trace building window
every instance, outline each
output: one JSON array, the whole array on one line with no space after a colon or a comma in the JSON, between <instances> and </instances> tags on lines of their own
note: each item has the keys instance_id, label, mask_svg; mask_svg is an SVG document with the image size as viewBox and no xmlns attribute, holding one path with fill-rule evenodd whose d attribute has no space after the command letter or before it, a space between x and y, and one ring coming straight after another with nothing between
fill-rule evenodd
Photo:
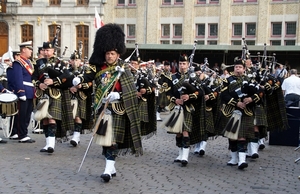
<instances>
[{"instance_id":1,"label":"building window","mask_svg":"<svg viewBox=\"0 0 300 194\"><path fill-rule=\"evenodd\" d=\"M281 45L281 41L279 40L274 40L270 41L270 44L273 46L280 46Z\"/></svg>"},{"instance_id":2,"label":"building window","mask_svg":"<svg viewBox=\"0 0 300 194\"><path fill-rule=\"evenodd\" d=\"M129 0L129 4L127 5L134 6L136 5L136 0Z\"/></svg>"},{"instance_id":3,"label":"building window","mask_svg":"<svg viewBox=\"0 0 300 194\"><path fill-rule=\"evenodd\" d=\"M60 5L61 4L61 0L50 0L49 3L50 7L52 5Z\"/></svg>"},{"instance_id":4,"label":"building window","mask_svg":"<svg viewBox=\"0 0 300 194\"><path fill-rule=\"evenodd\" d=\"M205 37L205 24L197 24L196 27L196 37L203 38Z\"/></svg>"},{"instance_id":5,"label":"building window","mask_svg":"<svg viewBox=\"0 0 300 194\"><path fill-rule=\"evenodd\" d=\"M33 41L33 27L32 25L24 24L26 25L21 25L21 42L32 41Z\"/></svg>"},{"instance_id":6,"label":"building window","mask_svg":"<svg viewBox=\"0 0 300 194\"><path fill-rule=\"evenodd\" d=\"M173 28L174 26L174 31L173 36L176 38L181 38L182 36L182 24L174 24Z\"/></svg>"},{"instance_id":7,"label":"building window","mask_svg":"<svg viewBox=\"0 0 300 194\"><path fill-rule=\"evenodd\" d=\"M84 59L84 57L89 56L89 26L85 25L77 25L76 28L76 42L77 44L75 45L79 45L79 42L82 41L82 54L81 59Z\"/></svg>"},{"instance_id":8,"label":"building window","mask_svg":"<svg viewBox=\"0 0 300 194\"><path fill-rule=\"evenodd\" d=\"M218 4L219 2L219 0L210 0L210 2L209 0L210 4Z\"/></svg>"},{"instance_id":9,"label":"building window","mask_svg":"<svg viewBox=\"0 0 300 194\"><path fill-rule=\"evenodd\" d=\"M238 24L233 24L233 36L234 36L237 37L235 36L241 37L242 35L242 23L236 23Z\"/></svg>"},{"instance_id":10,"label":"building window","mask_svg":"<svg viewBox=\"0 0 300 194\"><path fill-rule=\"evenodd\" d=\"M207 44L210 45L217 45L217 41L213 40L214 41L207 41Z\"/></svg>"},{"instance_id":11,"label":"building window","mask_svg":"<svg viewBox=\"0 0 300 194\"><path fill-rule=\"evenodd\" d=\"M137 42L134 40L127 40L126 43L129 44L135 44Z\"/></svg>"},{"instance_id":12,"label":"building window","mask_svg":"<svg viewBox=\"0 0 300 194\"><path fill-rule=\"evenodd\" d=\"M296 22L287 22L286 25L286 36L296 36Z\"/></svg>"},{"instance_id":13,"label":"building window","mask_svg":"<svg viewBox=\"0 0 300 194\"><path fill-rule=\"evenodd\" d=\"M179 41L175 40L177 41L172 41L172 44L182 44L182 41Z\"/></svg>"},{"instance_id":14,"label":"building window","mask_svg":"<svg viewBox=\"0 0 300 194\"><path fill-rule=\"evenodd\" d=\"M246 36L255 36L256 34L256 23L247 23L246 26Z\"/></svg>"},{"instance_id":15,"label":"building window","mask_svg":"<svg viewBox=\"0 0 300 194\"><path fill-rule=\"evenodd\" d=\"M209 37L217 37L218 35L218 24L209 24Z\"/></svg>"},{"instance_id":16,"label":"building window","mask_svg":"<svg viewBox=\"0 0 300 194\"><path fill-rule=\"evenodd\" d=\"M253 40L248 40L247 43L247 45L255 45L255 41Z\"/></svg>"},{"instance_id":17,"label":"building window","mask_svg":"<svg viewBox=\"0 0 300 194\"><path fill-rule=\"evenodd\" d=\"M170 41L168 40L163 40L162 39L161 44L170 44Z\"/></svg>"},{"instance_id":18,"label":"building window","mask_svg":"<svg viewBox=\"0 0 300 194\"><path fill-rule=\"evenodd\" d=\"M118 4L116 5L121 6L125 6L125 0L118 0Z\"/></svg>"},{"instance_id":19,"label":"building window","mask_svg":"<svg viewBox=\"0 0 300 194\"><path fill-rule=\"evenodd\" d=\"M295 40L285 40L285 45L290 46L288 45L294 46L295 44Z\"/></svg>"},{"instance_id":20,"label":"building window","mask_svg":"<svg viewBox=\"0 0 300 194\"><path fill-rule=\"evenodd\" d=\"M231 41L231 45L241 45L241 41L239 40L233 40L235 41Z\"/></svg>"},{"instance_id":21,"label":"building window","mask_svg":"<svg viewBox=\"0 0 300 194\"><path fill-rule=\"evenodd\" d=\"M161 27L161 34L162 32L161 36L165 38L170 37L170 25L168 24L162 24Z\"/></svg>"},{"instance_id":22,"label":"building window","mask_svg":"<svg viewBox=\"0 0 300 194\"><path fill-rule=\"evenodd\" d=\"M132 25L127 25L127 37L132 38L134 38L136 33L135 32L135 25L130 24Z\"/></svg>"},{"instance_id":23,"label":"building window","mask_svg":"<svg viewBox=\"0 0 300 194\"><path fill-rule=\"evenodd\" d=\"M272 23L272 36L281 36L282 32L282 23Z\"/></svg>"},{"instance_id":24,"label":"building window","mask_svg":"<svg viewBox=\"0 0 300 194\"><path fill-rule=\"evenodd\" d=\"M171 4L171 0L163 0L162 4L165 5L170 5Z\"/></svg>"},{"instance_id":25,"label":"building window","mask_svg":"<svg viewBox=\"0 0 300 194\"><path fill-rule=\"evenodd\" d=\"M85 6L89 4L89 0L77 0L77 5Z\"/></svg>"},{"instance_id":26,"label":"building window","mask_svg":"<svg viewBox=\"0 0 300 194\"><path fill-rule=\"evenodd\" d=\"M31 7L33 0L22 0L22 5L30 5Z\"/></svg>"},{"instance_id":27,"label":"building window","mask_svg":"<svg viewBox=\"0 0 300 194\"><path fill-rule=\"evenodd\" d=\"M197 44L200 45L204 45L205 43L205 41L204 40L200 40L200 42L198 39Z\"/></svg>"},{"instance_id":28,"label":"building window","mask_svg":"<svg viewBox=\"0 0 300 194\"><path fill-rule=\"evenodd\" d=\"M251 2L257 2L257 0L233 0L234 3L243 3L246 2L244 3Z\"/></svg>"},{"instance_id":29,"label":"building window","mask_svg":"<svg viewBox=\"0 0 300 194\"><path fill-rule=\"evenodd\" d=\"M174 4L177 4L182 5L183 4L183 0L175 0Z\"/></svg>"},{"instance_id":30,"label":"building window","mask_svg":"<svg viewBox=\"0 0 300 194\"><path fill-rule=\"evenodd\" d=\"M197 4L206 4L206 0L197 0Z\"/></svg>"},{"instance_id":31,"label":"building window","mask_svg":"<svg viewBox=\"0 0 300 194\"><path fill-rule=\"evenodd\" d=\"M48 27L49 35L49 39L52 44L52 45L54 48L56 47L60 47L61 43L61 36L60 29L57 27L60 25L49 25ZM58 51L56 52L57 56L60 56L61 51L60 51L61 49L54 49ZM57 37L57 42L53 42L55 37L56 35ZM54 45L56 43L59 45Z\"/></svg>"}]
</instances>

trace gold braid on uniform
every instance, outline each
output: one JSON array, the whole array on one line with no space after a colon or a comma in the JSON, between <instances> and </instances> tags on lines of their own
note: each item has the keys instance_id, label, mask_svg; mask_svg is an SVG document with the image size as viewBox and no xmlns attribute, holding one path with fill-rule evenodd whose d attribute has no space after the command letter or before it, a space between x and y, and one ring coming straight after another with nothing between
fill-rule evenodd
<instances>
[{"instance_id":1,"label":"gold braid on uniform","mask_svg":"<svg viewBox=\"0 0 300 194\"><path fill-rule=\"evenodd\" d=\"M228 105L236 106L238 102L234 100L236 99L232 98L231 99L228 103Z\"/></svg>"},{"instance_id":2,"label":"gold braid on uniform","mask_svg":"<svg viewBox=\"0 0 300 194\"><path fill-rule=\"evenodd\" d=\"M216 97L213 92L212 92L208 94L210 100L212 100L216 99Z\"/></svg>"},{"instance_id":3,"label":"gold braid on uniform","mask_svg":"<svg viewBox=\"0 0 300 194\"><path fill-rule=\"evenodd\" d=\"M254 94L251 98L252 98L252 99L256 104L260 99L260 98L258 94Z\"/></svg>"},{"instance_id":4,"label":"gold braid on uniform","mask_svg":"<svg viewBox=\"0 0 300 194\"><path fill-rule=\"evenodd\" d=\"M189 94L189 98L192 99L197 99L198 98L197 94L198 96L198 92L194 92L196 93Z\"/></svg>"}]
</instances>

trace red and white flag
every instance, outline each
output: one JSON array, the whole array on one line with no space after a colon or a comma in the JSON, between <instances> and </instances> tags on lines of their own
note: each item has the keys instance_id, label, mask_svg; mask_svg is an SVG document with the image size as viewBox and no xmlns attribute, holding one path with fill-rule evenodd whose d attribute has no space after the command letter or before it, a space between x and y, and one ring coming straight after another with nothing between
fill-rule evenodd
<instances>
[{"instance_id":1,"label":"red and white flag","mask_svg":"<svg viewBox=\"0 0 300 194\"><path fill-rule=\"evenodd\" d=\"M101 19L99 15L96 6L95 8L95 14L94 25L96 29L97 29L101 28L104 24Z\"/></svg>"}]
</instances>

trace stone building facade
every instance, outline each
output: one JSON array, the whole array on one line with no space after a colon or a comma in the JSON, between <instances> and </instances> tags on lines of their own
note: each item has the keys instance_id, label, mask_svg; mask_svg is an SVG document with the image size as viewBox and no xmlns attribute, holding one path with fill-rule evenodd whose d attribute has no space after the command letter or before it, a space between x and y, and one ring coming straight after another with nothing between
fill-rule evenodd
<instances>
[{"instance_id":1,"label":"stone building facade","mask_svg":"<svg viewBox=\"0 0 300 194\"><path fill-rule=\"evenodd\" d=\"M198 55L200 60L205 56L213 59L218 58L218 62L230 63L233 56L239 54L245 42L252 53L262 52L265 42L269 53L276 52L281 61L292 59L296 64L300 62L296 57L300 52L300 30L299 21L300 5L299 0L48 0L0 0L2 4L7 3L6 11L12 13L0 13L0 33L5 25L9 33L6 37L7 44L17 49L17 44L22 41L22 26L29 24L32 28L32 35L35 49L45 41L53 37L53 29L48 26L61 26L60 37L60 46L63 50L66 45L68 49L66 56L70 55L73 50L77 49L80 40L84 40L84 55L90 56L93 46L94 36L97 29L94 27L95 7L98 11L104 23L119 23L126 35L126 42L129 54L135 47L135 43L139 44L139 49L143 50L144 57L153 58L155 54L162 58L166 55L169 59L179 52L187 52L193 48L194 41L197 40L196 58ZM0 34L0 43L6 38ZM6 52L2 47L1 53ZM81 37L83 31L85 38Z\"/></svg>"}]
</instances>

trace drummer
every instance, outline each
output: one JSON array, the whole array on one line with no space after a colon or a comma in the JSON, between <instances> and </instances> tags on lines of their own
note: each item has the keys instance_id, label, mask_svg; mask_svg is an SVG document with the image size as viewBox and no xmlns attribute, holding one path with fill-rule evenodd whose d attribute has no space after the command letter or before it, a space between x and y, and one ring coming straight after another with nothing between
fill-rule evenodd
<instances>
[{"instance_id":1,"label":"drummer","mask_svg":"<svg viewBox=\"0 0 300 194\"><path fill-rule=\"evenodd\" d=\"M10 139L18 139L20 143L34 143L35 141L28 136L28 130L27 128L30 122L30 119L33 108L34 87L31 80L31 76L33 72L33 66L30 60L32 53L33 48L32 47L32 41L27 41L19 44L20 48L20 56L18 60L17 57L13 63L12 67L7 69L8 89L14 92L14 93L18 98L18 114L15 115L12 133Z\"/></svg>"}]
</instances>

